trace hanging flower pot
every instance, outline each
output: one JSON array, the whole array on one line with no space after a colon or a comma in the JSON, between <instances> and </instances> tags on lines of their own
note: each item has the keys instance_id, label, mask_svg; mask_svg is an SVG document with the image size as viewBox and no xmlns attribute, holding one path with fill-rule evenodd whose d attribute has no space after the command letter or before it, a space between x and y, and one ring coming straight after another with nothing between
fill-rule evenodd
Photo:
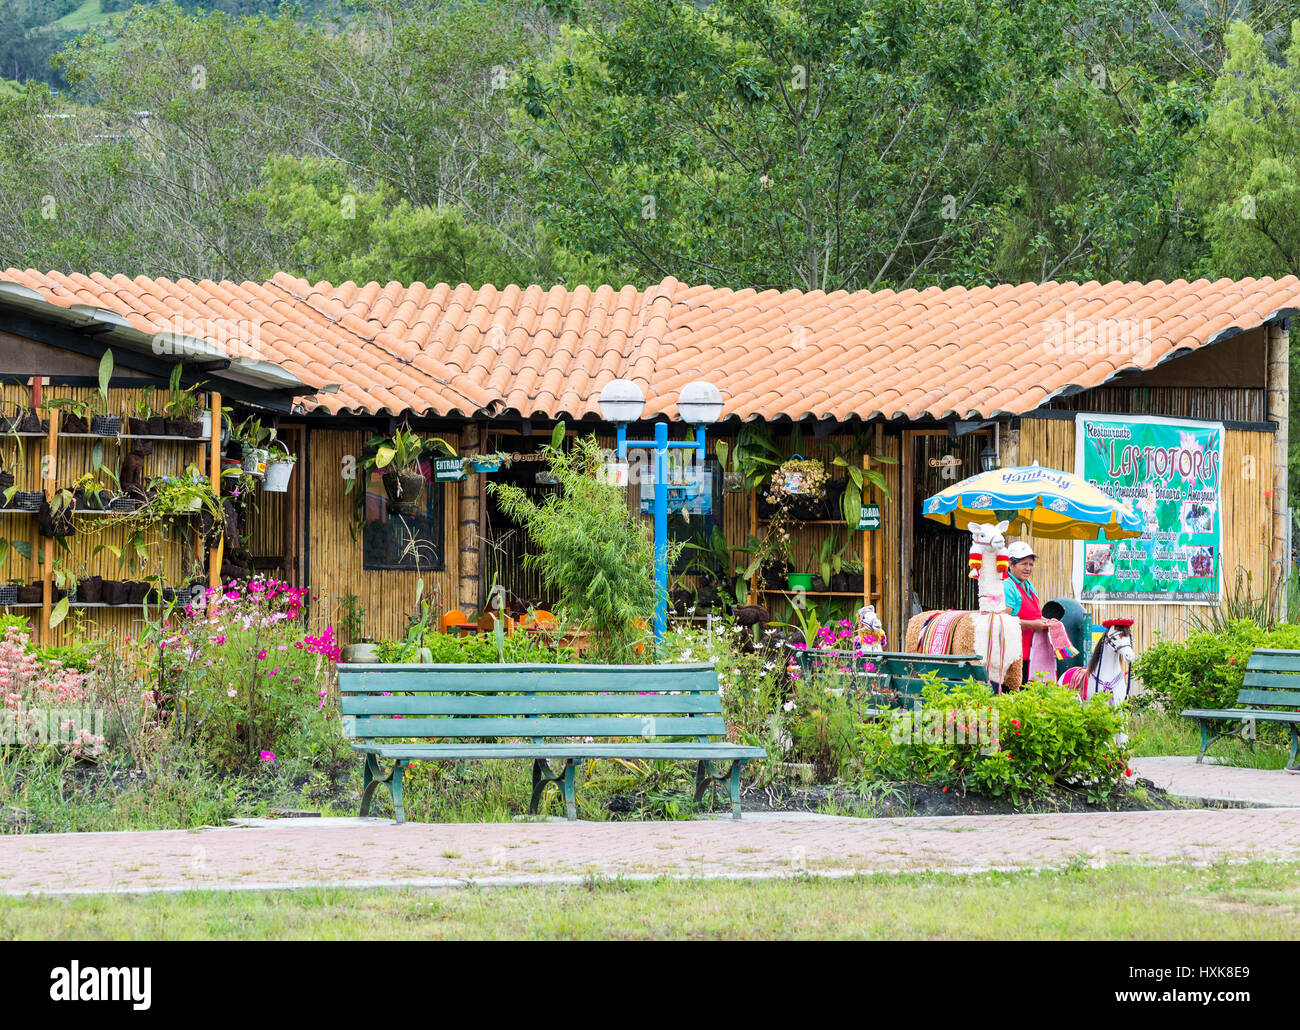
<instances>
[{"instance_id":1,"label":"hanging flower pot","mask_svg":"<svg viewBox=\"0 0 1300 1030\"><path fill-rule=\"evenodd\" d=\"M295 456L289 453L287 449L281 445L279 450L272 454L265 467L265 478L263 489L268 492L282 493L287 491L291 475L297 460Z\"/></svg>"}]
</instances>

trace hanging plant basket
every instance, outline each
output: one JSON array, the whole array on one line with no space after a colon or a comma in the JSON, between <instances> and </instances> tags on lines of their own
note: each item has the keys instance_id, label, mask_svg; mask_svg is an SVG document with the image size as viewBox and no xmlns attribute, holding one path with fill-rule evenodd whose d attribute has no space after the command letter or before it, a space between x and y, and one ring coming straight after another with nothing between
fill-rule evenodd
<instances>
[{"instance_id":1,"label":"hanging plant basket","mask_svg":"<svg viewBox=\"0 0 1300 1030\"><path fill-rule=\"evenodd\" d=\"M391 470L384 473L382 479L386 494L391 501L407 504L418 504L423 495L426 484L425 478L417 466L403 469Z\"/></svg>"},{"instance_id":2,"label":"hanging plant basket","mask_svg":"<svg viewBox=\"0 0 1300 1030\"><path fill-rule=\"evenodd\" d=\"M15 584L0 585L0 605L9 605L17 603L19 586Z\"/></svg>"},{"instance_id":3,"label":"hanging plant basket","mask_svg":"<svg viewBox=\"0 0 1300 1030\"><path fill-rule=\"evenodd\" d=\"M815 459L803 459L800 455L795 455L777 468L771 476L769 491L773 501L778 503L783 498L801 498L815 500L822 498L825 494L828 475L822 462Z\"/></svg>"}]
</instances>

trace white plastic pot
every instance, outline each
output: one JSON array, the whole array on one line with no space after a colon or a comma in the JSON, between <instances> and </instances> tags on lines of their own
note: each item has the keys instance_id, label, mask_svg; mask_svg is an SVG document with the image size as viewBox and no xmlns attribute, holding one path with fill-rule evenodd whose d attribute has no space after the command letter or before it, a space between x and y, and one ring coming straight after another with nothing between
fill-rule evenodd
<instances>
[{"instance_id":1,"label":"white plastic pot","mask_svg":"<svg viewBox=\"0 0 1300 1030\"><path fill-rule=\"evenodd\" d=\"M287 492L289 481L296 462L282 461L271 461L265 465L265 478L262 489L267 492Z\"/></svg>"}]
</instances>

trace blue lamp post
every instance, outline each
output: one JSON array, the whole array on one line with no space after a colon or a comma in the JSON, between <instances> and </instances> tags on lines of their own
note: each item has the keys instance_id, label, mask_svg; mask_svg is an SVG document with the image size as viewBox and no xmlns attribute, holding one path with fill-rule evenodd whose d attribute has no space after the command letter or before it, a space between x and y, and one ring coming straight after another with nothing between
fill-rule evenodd
<instances>
[{"instance_id":1,"label":"blue lamp post","mask_svg":"<svg viewBox=\"0 0 1300 1030\"><path fill-rule=\"evenodd\" d=\"M654 623L654 636L657 643L666 631L668 591L667 544L668 491L667 486L668 453L670 449L695 450L699 470L705 468L705 425L718 420L723 406L720 391L710 383L699 381L690 383L679 393L677 406L679 415L684 422L698 427L695 441L669 441L667 422L655 422L653 441L627 440L627 424L640 418L646 401L640 387L628 380L613 380L602 390L599 403L602 416L617 426L617 453L620 461L626 461L628 448L648 449L654 453L654 503L653 510L655 546L654 569L656 588Z\"/></svg>"}]
</instances>

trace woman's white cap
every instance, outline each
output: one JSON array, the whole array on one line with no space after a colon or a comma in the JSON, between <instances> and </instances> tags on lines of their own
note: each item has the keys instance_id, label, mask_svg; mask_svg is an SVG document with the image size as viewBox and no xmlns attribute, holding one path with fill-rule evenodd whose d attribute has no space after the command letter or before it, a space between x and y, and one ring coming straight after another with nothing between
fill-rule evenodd
<instances>
[{"instance_id":1,"label":"woman's white cap","mask_svg":"<svg viewBox=\"0 0 1300 1030\"><path fill-rule=\"evenodd\" d=\"M1008 549L1008 558L1010 563L1015 563L1028 557L1037 557L1029 544L1025 541L1017 540L1010 545Z\"/></svg>"}]
</instances>

